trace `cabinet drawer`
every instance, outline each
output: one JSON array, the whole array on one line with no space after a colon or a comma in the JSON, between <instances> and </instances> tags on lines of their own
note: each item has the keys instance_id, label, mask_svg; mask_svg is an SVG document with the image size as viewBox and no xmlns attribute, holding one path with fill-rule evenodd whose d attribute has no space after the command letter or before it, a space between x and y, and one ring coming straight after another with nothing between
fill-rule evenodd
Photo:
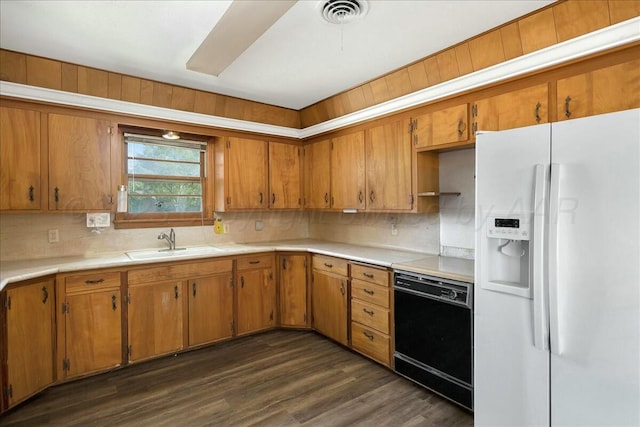
<instances>
[{"instance_id":1,"label":"cabinet drawer","mask_svg":"<svg viewBox=\"0 0 640 427\"><path fill-rule=\"evenodd\" d=\"M374 330L362 326L356 323L351 323L352 341L352 347L356 350L361 352L371 357L388 366L390 365L390 339L388 335L382 334Z\"/></svg>"},{"instance_id":2,"label":"cabinet drawer","mask_svg":"<svg viewBox=\"0 0 640 427\"><path fill-rule=\"evenodd\" d=\"M351 277L354 279L362 280L378 284L382 286L389 286L389 273L386 269L382 269L373 267L356 264L351 264Z\"/></svg>"},{"instance_id":3,"label":"cabinet drawer","mask_svg":"<svg viewBox=\"0 0 640 427\"><path fill-rule=\"evenodd\" d=\"M389 310L372 304L368 304L355 299L351 300L351 319L355 322L361 323L361 324L375 329L385 334L389 334Z\"/></svg>"},{"instance_id":4,"label":"cabinet drawer","mask_svg":"<svg viewBox=\"0 0 640 427\"><path fill-rule=\"evenodd\" d=\"M344 276L348 276L348 264L347 260L339 258L325 256L319 255L313 255L313 268L319 270L331 272L337 274Z\"/></svg>"},{"instance_id":5,"label":"cabinet drawer","mask_svg":"<svg viewBox=\"0 0 640 427\"><path fill-rule=\"evenodd\" d=\"M148 267L141 269L128 271L128 284L134 284L158 282L198 277L201 276L207 276L225 272L232 272L232 259L224 259L204 262L179 264L170 264L153 267Z\"/></svg>"},{"instance_id":6,"label":"cabinet drawer","mask_svg":"<svg viewBox=\"0 0 640 427\"><path fill-rule=\"evenodd\" d=\"M65 277L66 293L81 292L91 291L99 289L112 288L120 287L121 281L121 272L102 272L99 271L91 273L74 276Z\"/></svg>"},{"instance_id":7,"label":"cabinet drawer","mask_svg":"<svg viewBox=\"0 0 640 427\"><path fill-rule=\"evenodd\" d=\"M273 260L273 254L263 255L265 254L254 255L256 256L237 258L237 271L246 270L258 268L268 268L272 266Z\"/></svg>"},{"instance_id":8,"label":"cabinet drawer","mask_svg":"<svg viewBox=\"0 0 640 427\"><path fill-rule=\"evenodd\" d=\"M375 304L384 308L389 308L389 289L375 284L369 283L354 279L351 283L351 292L352 298L360 300L367 303Z\"/></svg>"}]
</instances>

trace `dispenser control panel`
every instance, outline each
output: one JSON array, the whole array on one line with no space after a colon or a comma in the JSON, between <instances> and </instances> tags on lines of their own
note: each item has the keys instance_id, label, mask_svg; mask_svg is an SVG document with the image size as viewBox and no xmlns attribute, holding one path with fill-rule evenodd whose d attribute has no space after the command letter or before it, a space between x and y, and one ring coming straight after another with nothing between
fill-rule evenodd
<instances>
[{"instance_id":1,"label":"dispenser control panel","mask_svg":"<svg viewBox=\"0 0 640 427\"><path fill-rule=\"evenodd\" d=\"M525 221L524 216L502 216L498 217L489 217L488 219L487 236L493 238L516 240L529 240L530 232L529 225L531 221Z\"/></svg>"}]
</instances>

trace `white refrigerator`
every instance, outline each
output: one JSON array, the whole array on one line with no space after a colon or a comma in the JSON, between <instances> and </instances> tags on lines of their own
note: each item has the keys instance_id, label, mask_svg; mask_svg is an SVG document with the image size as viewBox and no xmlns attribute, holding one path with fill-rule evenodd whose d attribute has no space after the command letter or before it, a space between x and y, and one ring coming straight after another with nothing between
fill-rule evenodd
<instances>
[{"instance_id":1,"label":"white refrigerator","mask_svg":"<svg viewBox=\"0 0 640 427\"><path fill-rule=\"evenodd\" d=\"M478 132L476 146L476 251L474 297L474 420L476 426L640 426L640 109L498 132Z\"/></svg>"}]
</instances>

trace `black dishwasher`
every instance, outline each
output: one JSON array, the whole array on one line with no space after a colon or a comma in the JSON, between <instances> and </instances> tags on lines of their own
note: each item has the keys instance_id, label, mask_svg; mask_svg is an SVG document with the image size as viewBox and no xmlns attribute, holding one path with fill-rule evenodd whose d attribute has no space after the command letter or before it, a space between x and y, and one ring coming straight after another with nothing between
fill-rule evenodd
<instances>
[{"instance_id":1,"label":"black dishwasher","mask_svg":"<svg viewBox=\"0 0 640 427\"><path fill-rule=\"evenodd\" d=\"M394 274L395 371L413 381L422 385L470 410L473 409L472 366L473 356L473 330L472 291L471 284L463 282L397 270Z\"/></svg>"}]
</instances>

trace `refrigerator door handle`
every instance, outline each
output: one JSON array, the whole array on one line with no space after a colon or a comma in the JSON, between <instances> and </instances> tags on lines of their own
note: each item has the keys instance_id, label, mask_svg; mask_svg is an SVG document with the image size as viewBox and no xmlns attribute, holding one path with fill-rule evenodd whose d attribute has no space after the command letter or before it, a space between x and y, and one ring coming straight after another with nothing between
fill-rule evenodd
<instances>
[{"instance_id":1,"label":"refrigerator door handle","mask_svg":"<svg viewBox=\"0 0 640 427\"><path fill-rule=\"evenodd\" d=\"M553 354L560 355L562 350L560 332L560 321L559 306L560 308L559 293L558 261L559 251L559 226L560 180L561 166L552 162L551 169L549 208L550 214L548 240L548 269L549 303L550 341L550 350Z\"/></svg>"},{"instance_id":2,"label":"refrigerator door handle","mask_svg":"<svg viewBox=\"0 0 640 427\"><path fill-rule=\"evenodd\" d=\"M548 178L548 165L538 164L535 166L534 199L533 232L531 241L532 245L532 260L531 275L533 290L533 326L534 346L540 350L548 350L548 323L547 296L544 272L545 222L547 215L547 207L546 202Z\"/></svg>"}]
</instances>

